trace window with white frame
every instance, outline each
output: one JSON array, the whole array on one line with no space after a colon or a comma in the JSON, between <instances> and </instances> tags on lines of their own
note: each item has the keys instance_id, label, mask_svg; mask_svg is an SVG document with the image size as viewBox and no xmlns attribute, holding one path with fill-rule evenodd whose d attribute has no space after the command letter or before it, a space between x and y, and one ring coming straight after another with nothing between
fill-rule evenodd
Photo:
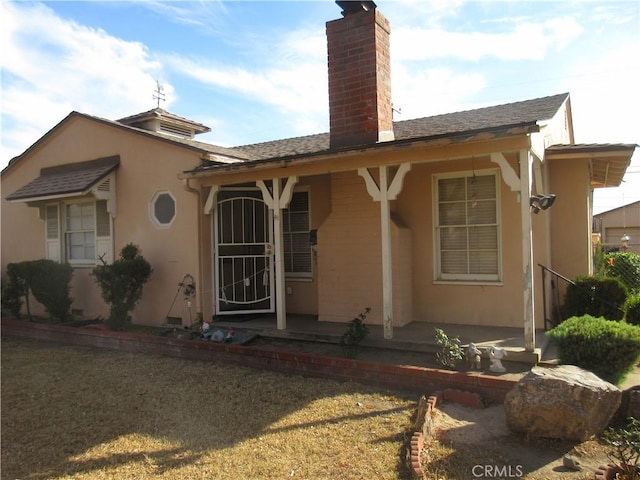
<instances>
[{"instance_id":1,"label":"window with white frame","mask_svg":"<svg viewBox=\"0 0 640 480\"><path fill-rule=\"evenodd\" d=\"M310 278L312 274L312 251L310 241L310 222L309 191L295 191L293 195L288 207L282 211L283 222L284 252L285 272L287 277L294 278Z\"/></svg>"},{"instance_id":2,"label":"window with white frame","mask_svg":"<svg viewBox=\"0 0 640 480\"><path fill-rule=\"evenodd\" d=\"M95 262L95 202L86 202L84 203L75 203L65 205L65 235L66 257L70 263Z\"/></svg>"},{"instance_id":3,"label":"window with white frame","mask_svg":"<svg viewBox=\"0 0 640 480\"><path fill-rule=\"evenodd\" d=\"M112 259L111 230L111 219L107 209L107 202L103 200L81 202L61 202L47 205L44 210L45 218L46 257L56 261L64 261L74 265L95 265L100 257L108 261Z\"/></svg>"},{"instance_id":4,"label":"window with white frame","mask_svg":"<svg viewBox=\"0 0 640 480\"><path fill-rule=\"evenodd\" d=\"M176 216L176 203L175 199L171 193L167 191L157 191L154 195L151 201L150 208L150 213L152 221L158 228L169 228Z\"/></svg>"},{"instance_id":5,"label":"window with white frame","mask_svg":"<svg viewBox=\"0 0 640 480\"><path fill-rule=\"evenodd\" d=\"M497 170L441 175L434 176L435 210L436 280L447 281L492 282L500 280L501 272L499 192L499 179Z\"/></svg>"}]
</instances>

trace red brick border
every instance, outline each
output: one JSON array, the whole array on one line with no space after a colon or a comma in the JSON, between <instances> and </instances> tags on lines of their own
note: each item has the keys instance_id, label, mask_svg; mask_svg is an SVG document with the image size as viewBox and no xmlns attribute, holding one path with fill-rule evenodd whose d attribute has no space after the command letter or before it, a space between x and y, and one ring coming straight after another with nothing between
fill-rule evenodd
<instances>
[{"instance_id":1,"label":"red brick border","mask_svg":"<svg viewBox=\"0 0 640 480\"><path fill-rule=\"evenodd\" d=\"M266 350L258 347L221 344L203 341L162 337L153 335L127 332L115 332L99 329L62 326L7 319L2 319L2 334L26 337L69 344L171 356L182 358L232 363L255 368L275 370L307 376L349 381L421 394L427 391L461 391L477 393L489 402L502 403L506 394L517 382L513 379L485 376L477 372L460 372L413 366L384 364L380 363L281 351Z\"/></svg>"}]
</instances>

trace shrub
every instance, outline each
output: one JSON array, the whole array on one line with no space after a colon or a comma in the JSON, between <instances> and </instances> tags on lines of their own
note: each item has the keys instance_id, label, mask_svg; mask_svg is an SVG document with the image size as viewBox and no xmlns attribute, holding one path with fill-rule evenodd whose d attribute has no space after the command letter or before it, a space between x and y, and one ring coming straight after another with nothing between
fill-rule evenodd
<instances>
[{"instance_id":1,"label":"shrub","mask_svg":"<svg viewBox=\"0 0 640 480\"><path fill-rule=\"evenodd\" d=\"M30 310L28 301L29 297L29 290L26 278L25 267L26 269L26 262L9 263L6 268L8 280L2 287L2 307L8 310L14 318L20 318L23 299L26 304L28 318L31 319Z\"/></svg>"},{"instance_id":2,"label":"shrub","mask_svg":"<svg viewBox=\"0 0 640 480\"><path fill-rule=\"evenodd\" d=\"M614 252L605 256L604 266L605 276L612 277L618 278L631 292L640 292L640 255L632 252Z\"/></svg>"},{"instance_id":3,"label":"shrub","mask_svg":"<svg viewBox=\"0 0 640 480\"><path fill-rule=\"evenodd\" d=\"M565 296L565 302L566 316L571 317L585 315L589 315L597 317L603 317L612 320L619 320L623 318L624 314L624 305L628 295L626 287L619 279L611 277L585 276L580 276L575 279L575 285L569 283Z\"/></svg>"},{"instance_id":4,"label":"shrub","mask_svg":"<svg viewBox=\"0 0 640 480\"><path fill-rule=\"evenodd\" d=\"M370 311L370 307L368 307L349 323L347 330L342 336L340 340L340 344L348 358L356 358L359 353L360 344L366 337L369 333L369 330L365 322L367 316Z\"/></svg>"},{"instance_id":5,"label":"shrub","mask_svg":"<svg viewBox=\"0 0 640 480\"><path fill-rule=\"evenodd\" d=\"M1 295L0 300L3 311L8 311L12 317L19 319L21 315L21 310L23 302L21 297L24 297L23 291L19 284L15 280L10 278L7 282L3 280L1 290Z\"/></svg>"},{"instance_id":6,"label":"shrub","mask_svg":"<svg viewBox=\"0 0 640 480\"><path fill-rule=\"evenodd\" d=\"M625 318L626 322L633 325L640 326L640 292L629 296L625 305Z\"/></svg>"},{"instance_id":7,"label":"shrub","mask_svg":"<svg viewBox=\"0 0 640 480\"><path fill-rule=\"evenodd\" d=\"M628 480L640 480L640 419L629 417L626 424L618 428L610 427L603 432L603 440L610 448L611 453L608 453L609 460L622 471L616 478Z\"/></svg>"},{"instance_id":8,"label":"shrub","mask_svg":"<svg viewBox=\"0 0 640 480\"><path fill-rule=\"evenodd\" d=\"M130 321L130 313L142 297L143 286L148 280L152 272L151 266L140 253L137 245L129 243L120 251L120 257L111 264L104 263L93 268L93 274L100 289L102 296L106 303L110 305L110 313L106 325L113 330L125 330Z\"/></svg>"},{"instance_id":9,"label":"shrub","mask_svg":"<svg viewBox=\"0 0 640 480\"><path fill-rule=\"evenodd\" d=\"M449 337L442 329L436 328L435 329L436 344L442 349L436 353L436 360L442 365L449 368L455 368L462 359L465 356L458 337Z\"/></svg>"},{"instance_id":10,"label":"shrub","mask_svg":"<svg viewBox=\"0 0 640 480\"><path fill-rule=\"evenodd\" d=\"M602 378L612 383L616 384L623 379L626 373L635 366L640 356L640 327L621 322L607 320L603 318L598 318L587 315L567 319L558 326L547 332L558 348L561 363L575 365L591 371Z\"/></svg>"},{"instance_id":11,"label":"shrub","mask_svg":"<svg viewBox=\"0 0 640 480\"><path fill-rule=\"evenodd\" d=\"M28 318L31 319L29 300L29 294L32 293L36 300L44 306L51 320L58 321L66 321L70 316L70 309L73 301L70 295L70 282L74 271L70 265L42 259L8 264L7 269L9 280L3 292L3 305L15 316L19 318L23 300L26 305ZM8 298L4 298L6 294Z\"/></svg>"}]
</instances>

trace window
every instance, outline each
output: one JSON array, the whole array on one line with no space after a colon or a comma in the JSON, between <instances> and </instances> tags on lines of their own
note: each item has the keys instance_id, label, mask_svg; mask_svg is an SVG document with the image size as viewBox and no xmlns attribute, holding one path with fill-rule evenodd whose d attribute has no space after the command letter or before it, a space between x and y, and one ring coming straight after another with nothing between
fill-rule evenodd
<instances>
[{"instance_id":1,"label":"window","mask_svg":"<svg viewBox=\"0 0 640 480\"><path fill-rule=\"evenodd\" d=\"M107 210L107 201L103 200L96 201L48 204L44 209L45 221L46 255L48 259L56 261L66 261L73 265L95 265L99 257L108 262L112 261L111 218Z\"/></svg>"},{"instance_id":2,"label":"window","mask_svg":"<svg viewBox=\"0 0 640 480\"><path fill-rule=\"evenodd\" d=\"M94 202L87 202L85 203L76 203L66 205L65 215L66 221L65 235L66 255L66 259L71 263L90 262L94 262L96 258L95 253L95 206Z\"/></svg>"},{"instance_id":3,"label":"window","mask_svg":"<svg viewBox=\"0 0 640 480\"><path fill-rule=\"evenodd\" d=\"M161 192L156 192L152 199L150 207L150 212L152 221L158 228L168 228L174 220L176 213L176 203L174 198L170 192L163 191Z\"/></svg>"},{"instance_id":4,"label":"window","mask_svg":"<svg viewBox=\"0 0 640 480\"><path fill-rule=\"evenodd\" d=\"M310 278L312 273L312 251L310 241L310 222L309 199L309 192L305 191L298 191L293 193L289 207L282 212L283 220L284 252L285 270L287 277Z\"/></svg>"},{"instance_id":5,"label":"window","mask_svg":"<svg viewBox=\"0 0 640 480\"><path fill-rule=\"evenodd\" d=\"M499 281L501 268L500 259L500 239L498 181L497 170L457 175L443 175L434 177L436 201L435 205L436 279L446 281Z\"/></svg>"}]
</instances>

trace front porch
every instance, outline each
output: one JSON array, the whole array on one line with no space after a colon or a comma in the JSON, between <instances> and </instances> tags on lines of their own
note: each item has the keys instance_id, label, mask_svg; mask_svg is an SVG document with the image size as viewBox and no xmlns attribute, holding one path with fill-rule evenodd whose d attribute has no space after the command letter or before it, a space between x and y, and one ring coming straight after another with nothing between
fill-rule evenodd
<instances>
[{"instance_id":1,"label":"front porch","mask_svg":"<svg viewBox=\"0 0 640 480\"><path fill-rule=\"evenodd\" d=\"M523 328L474 325L444 324L415 321L401 327L394 327L394 338L385 340L383 325L367 324L371 334L363 341L362 346L416 352L435 352L437 348L434 333L434 328L440 328L450 337L458 337L463 345L473 342L482 349L494 345L507 350L509 361L525 363L533 365L545 361L552 361L556 359L555 350L542 329L536 331L536 348L532 353L524 350L525 341ZM318 342L339 343L341 337L347 328L347 323L335 322L319 322L316 316L288 314L286 318L286 330L277 329L276 314L257 314L234 317L218 317L211 327L232 327L236 330L246 331L265 337Z\"/></svg>"}]
</instances>

